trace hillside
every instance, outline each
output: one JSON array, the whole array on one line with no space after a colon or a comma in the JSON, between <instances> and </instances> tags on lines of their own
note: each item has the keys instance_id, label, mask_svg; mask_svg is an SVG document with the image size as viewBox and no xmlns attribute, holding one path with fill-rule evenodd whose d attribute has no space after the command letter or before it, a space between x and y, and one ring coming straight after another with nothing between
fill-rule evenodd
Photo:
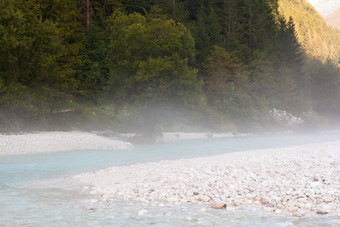
<instances>
[{"instance_id":1,"label":"hillside","mask_svg":"<svg viewBox=\"0 0 340 227\"><path fill-rule=\"evenodd\" d=\"M333 26L334 27L339 29L340 31L340 7L331 14L326 17L326 20L328 24Z\"/></svg>"},{"instance_id":2,"label":"hillside","mask_svg":"<svg viewBox=\"0 0 340 227\"><path fill-rule=\"evenodd\" d=\"M304 0L281 0L279 3L279 12L287 18L292 17L294 21L296 26L296 30L298 34L298 38L303 47L306 51L309 56L315 57L324 61L327 59L330 59L335 62L339 62L340 56L340 31L326 24L325 20L315 9L312 5L308 3Z\"/></svg>"}]
</instances>

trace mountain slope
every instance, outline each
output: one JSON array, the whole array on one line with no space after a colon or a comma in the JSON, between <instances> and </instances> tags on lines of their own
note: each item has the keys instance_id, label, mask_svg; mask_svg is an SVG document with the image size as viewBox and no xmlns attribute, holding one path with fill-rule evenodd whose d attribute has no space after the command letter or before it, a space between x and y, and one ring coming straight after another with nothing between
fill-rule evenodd
<instances>
[{"instance_id":1,"label":"mountain slope","mask_svg":"<svg viewBox=\"0 0 340 227\"><path fill-rule=\"evenodd\" d=\"M339 29L340 31L340 7L331 14L326 17L326 20L328 24L333 26L334 27Z\"/></svg>"},{"instance_id":2,"label":"mountain slope","mask_svg":"<svg viewBox=\"0 0 340 227\"><path fill-rule=\"evenodd\" d=\"M339 63L340 55L340 31L326 24L325 20L315 9L312 5L306 2L306 0L279 0L279 10L282 15L288 20L289 17L292 17L295 23L299 41L304 49L305 49L308 56L316 58L325 61L328 59L332 60L334 62Z\"/></svg>"},{"instance_id":3,"label":"mountain slope","mask_svg":"<svg viewBox=\"0 0 340 227\"><path fill-rule=\"evenodd\" d=\"M315 7L321 15L325 17L333 12L336 8L340 7L340 0L306 0Z\"/></svg>"}]
</instances>

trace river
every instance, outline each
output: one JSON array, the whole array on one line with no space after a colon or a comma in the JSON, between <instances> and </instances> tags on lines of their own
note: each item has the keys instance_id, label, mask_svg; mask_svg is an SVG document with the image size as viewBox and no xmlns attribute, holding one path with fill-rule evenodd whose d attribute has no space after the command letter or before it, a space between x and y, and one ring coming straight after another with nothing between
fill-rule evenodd
<instances>
[{"instance_id":1,"label":"river","mask_svg":"<svg viewBox=\"0 0 340 227\"><path fill-rule=\"evenodd\" d=\"M213 210L203 205L185 204L165 204L161 207L147 204L116 200L115 203L105 204L97 202L94 195L90 195L82 191L83 186L69 180L71 176L78 173L93 171L113 166L119 166L164 160L202 157L250 150L335 141L340 139L340 131L332 132L301 134L268 135L199 140L191 140L166 143L137 145L132 149L127 151L79 150L66 152L20 155L0 157L0 226L152 226L271 226L337 226L340 222L339 218L329 218L318 215L314 217L302 218L289 217L284 214L274 214L262 212L251 208L241 208L235 211ZM148 211L145 215L137 215L141 209Z\"/></svg>"}]
</instances>

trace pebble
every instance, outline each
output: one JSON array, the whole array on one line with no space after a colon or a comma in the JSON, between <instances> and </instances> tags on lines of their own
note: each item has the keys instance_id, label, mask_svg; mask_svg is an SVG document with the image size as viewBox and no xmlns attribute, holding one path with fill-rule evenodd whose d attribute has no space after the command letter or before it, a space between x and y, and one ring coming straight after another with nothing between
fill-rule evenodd
<instances>
[{"instance_id":1,"label":"pebble","mask_svg":"<svg viewBox=\"0 0 340 227\"><path fill-rule=\"evenodd\" d=\"M328 212L324 210L320 209L315 212L318 214L328 214Z\"/></svg>"},{"instance_id":2,"label":"pebble","mask_svg":"<svg viewBox=\"0 0 340 227\"><path fill-rule=\"evenodd\" d=\"M148 211L144 209L142 209L138 211L138 216L142 216L148 213Z\"/></svg>"},{"instance_id":3,"label":"pebble","mask_svg":"<svg viewBox=\"0 0 340 227\"><path fill-rule=\"evenodd\" d=\"M207 209L203 208L201 208L200 211L200 213L206 213L207 211Z\"/></svg>"},{"instance_id":4,"label":"pebble","mask_svg":"<svg viewBox=\"0 0 340 227\"><path fill-rule=\"evenodd\" d=\"M261 198L261 203L264 205L270 204L269 203L268 199L264 197L265 198Z\"/></svg>"},{"instance_id":5,"label":"pebble","mask_svg":"<svg viewBox=\"0 0 340 227\"><path fill-rule=\"evenodd\" d=\"M260 201L256 201L255 200L254 205L261 205L261 202Z\"/></svg>"},{"instance_id":6,"label":"pebble","mask_svg":"<svg viewBox=\"0 0 340 227\"><path fill-rule=\"evenodd\" d=\"M246 198L249 199L253 199L257 196L254 194L246 194Z\"/></svg>"},{"instance_id":7,"label":"pebble","mask_svg":"<svg viewBox=\"0 0 340 227\"><path fill-rule=\"evenodd\" d=\"M328 214L331 210L331 206L327 204L322 205L321 207L317 208L316 213L319 214Z\"/></svg>"},{"instance_id":8,"label":"pebble","mask_svg":"<svg viewBox=\"0 0 340 227\"><path fill-rule=\"evenodd\" d=\"M267 212L273 212L276 210L274 208L268 207L264 207L263 210Z\"/></svg>"},{"instance_id":9,"label":"pebble","mask_svg":"<svg viewBox=\"0 0 340 227\"><path fill-rule=\"evenodd\" d=\"M290 212L296 212L297 210L297 208L295 207L289 207L286 209Z\"/></svg>"},{"instance_id":10,"label":"pebble","mask_svg":"<svg viewBox=\"0 0 340 227\"><path fill-rule=\"evenodd\" d=\"M225 209L227 206L227 204L222 202L214 202L210 204L211 208L216 209Z\"/></svg>"},{"instance_id":11,"label":"pebble","mask_svg":"<svg viewBox=\"0 0 340 227\"><path fill-rule=\"evenodd\" d=\"M276 208L275 213L282 213L282 210L278 209L277 210Z\"/></svg>"},{"instance_id":12,"label":"pebble","mask_svg":"<svg viewBox=\"0 0 340 227\"><path fill-rule=\"evenodd\" d=\"M304 198L300 198L298 199L297 200L297 201L302 203L306 203L308 201Z\"/></svg>"},{"instance_id":13,"label":"pebble","mask_svg":"<svg viewBox=\"0 0 340 227\"><path fill-rule=\"evenodd\" d=\"M91 199L87 202L94 204L92 203L97 203L99 201L96 199Z\"/></svg>"},{"instance_id":14,"label":"pebble","mask_svg":"<svg viewBox=\"0 0 340 227\"><path fill-rule=\"evenodd\" d=\"M207 196L203 196L205 195L201 196L201 199L203 202L207 202L211 199Z\"/></svg>"},{"instance_id":15,"label":"pebble","mask_svg":"<svg viewBox=\"0 0 340 227\"><path fill-rule=\"evenodd\" d=\"M185 220L190 221L192 220L192 217L188 216L185 218Z\"/></svg>"}]
</instances>

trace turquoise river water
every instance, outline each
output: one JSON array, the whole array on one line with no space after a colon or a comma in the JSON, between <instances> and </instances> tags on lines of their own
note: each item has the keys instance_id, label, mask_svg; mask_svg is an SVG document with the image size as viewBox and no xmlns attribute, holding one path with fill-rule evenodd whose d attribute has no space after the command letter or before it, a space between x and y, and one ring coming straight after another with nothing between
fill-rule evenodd
<instances>
[{"instance_id":1,"label":"turquoise river water","mask_svg":"<svg viewBox=\"0 0 340 227\"><path fill-rule=\"evenodd\" d=\"M133 149L127 151L79 150L66 152L20 155L0 157L0 226L111 226L340 226L340 218L323 216L318 215L300 218L292 217L285 214L275 214L262 212L250 207L238 209L234 211L213 210L204 205L184 204L165 204L162 208L148 204L117 200L112 203L106 204L102 202L96 202L95 196L83 192L80 185L69 180L71 176L78 173L93 171L113 166L130 165L136 163L209 156L249 150L307 144L340 140L340 131L336 132L330 132L307 134L253 136L215 139L181 141L168 143L135 145ZM139 209L144 209L148 211L144 216L137 216ZM202 208L206 209L205 213L200 212Z\"/></svg>"}]
</instances>

